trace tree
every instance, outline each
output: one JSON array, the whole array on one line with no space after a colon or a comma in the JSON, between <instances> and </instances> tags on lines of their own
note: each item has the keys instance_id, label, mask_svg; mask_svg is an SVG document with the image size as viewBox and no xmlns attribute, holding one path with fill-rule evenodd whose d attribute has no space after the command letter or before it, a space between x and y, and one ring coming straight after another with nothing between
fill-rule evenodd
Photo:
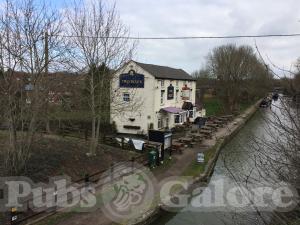
<instances>
[{"instance_id":1,"label":"tree","mask_svg":"<svg viewBox=\"0 0 300 225\"><path fill-rule=\"evenodd\" d=\"M245 158L247 158L247 164L245 161L238 163L242 167L234 168L229 165L230 160L236 160L233 155L224 155L224 164L231 175L237 183L245 184L244 188L247 188L251 194L251 187L263 185L264 186L277 187L282 182L286 183L295 189L298 195L300 194L300 118L299 105L292 101L292 97L297 93L295 89L291 89L290 96L280 96L278 101L272 104L272 109L264 112L260 115L262 119L260 129L262 133L249 134L250 143L248 147L248 152L243 149L246 143L241 143L237 151L237 155L243 152ZM296 203L292 209L282 209L287 211L281 212L276 209L269 214L275 219L272 224L297 224L296 221L299 222L300 214L299 202L297 202L296 196L293 196ZM291 85L292 79L286 79L286 81ZM261 213L258 209L257 214L261 217ZM279 75L272 72L277 76ZM291 70L289 73L293 73Z\"/></svg>"},{"instance_id":2,"label":"tree","mask_svg":"<svg viewBox=\"0 0 300 225\"><path fill-rule=\"evenodd\" d=\"M261 97L265 94L268 87L268 82L261 82L264 81L269 81L270 75L263 64L258 59L250 46L238 46L230 44L214 48L208 56L208 67L210 72L217 80L217 94L222 100L227 111L233 111L238 109L241 98L242 100L246 93L247 99L253 97ZM262 93L256 92L259 91L263 90ZM258 87L256 85L258 84L262 84Z\"/></svg>"},{"instance_id":3,"label":"tree","mask_svg":"<svg viewBox=\"0 0 300 225\"><path fill-rule=\"evenodd\" d=\"M114 6L110 7L106 7L101 0L89 2L89 5L85 5L81 2L77 2L72 10L68 11L68 29L70 33L72 45L74 46L74 55L73 59L76 64L72 64L73 68L81 71L85 71L88 73L86 89L88 96L88 106L91 113L92 125L92 132L90 142L90 155L95 155L99 140L101 123L107 115L107 111L100 107L106 102L115 100L111 95L114 91L107 91L107 87L112 83L113 77L111 73L131 58L132 52L134 48L134 44L127 39L129 32L127 28L121 22Z\"/></svg>"},{"instance_id":4,"label":"tree","mask_svg":"<svg viewBox=\"0 0 300 225\"><path fill-rule=\"evenodd\" d=\"M197 82L197 87L209 86L211 87L215 86L215 79L213 75L211 74L209 69L207 68L202 68L202 69L195 71L192 74L192 76L196 78Z\"/></svg>"},{"instance_id":5,"label":"tree","mask_svg":"<svg viewBox=\"0 0 300 225\"><path fill-rule=\"evenodd\" d=\"M300 59L299 57L295 66L296 68L296 72L294 76L294 88L298 94L299 92L300 94Z\"/></svg>"},{"instance_id":6,"label":"tree","mask_svg":"<svg viewBox=\"0 0 300 225\"><path fill-rule=\"evenodd\" d=\"M18 1L6 0L0 16L0 60L1 80L0 85L1 101L4 120L7 124L9 129L9 135L8 146L6 154L6 162L7 174L11 175L18 174L26 168L26 164L31 155L32 146L34 142L36 133L39 127L41 119L45 113L44 107L47 101L47 73L49 66L54 66L59 60L62 50L61 45L62 41L58 36L61 32L61 27L60 18L56 11L46 8L46 5L42 3L37 3L33 0L22 0Z\"/></svg>"}]
</instances>

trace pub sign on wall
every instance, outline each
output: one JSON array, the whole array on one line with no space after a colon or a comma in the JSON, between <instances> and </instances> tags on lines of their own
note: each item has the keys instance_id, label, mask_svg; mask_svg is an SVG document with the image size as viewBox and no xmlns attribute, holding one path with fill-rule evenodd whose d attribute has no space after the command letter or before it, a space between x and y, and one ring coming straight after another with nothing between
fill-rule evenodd
<instances>
[{"instance_id":1,"label":"pub sign on wall","mask_svg":"<svg viewBox=\"0 0 300 225\"><path fill-rule=\"evenodd\" d=\"M133 70L131 70L127 73L121 74L119 77L119 86L122 88L144 88L144 75L135 73L135 71Z\"/></svg>"},{"instance_id":2,"label":"pub sign on wall","mask_svg":"<svg viewBox=\"0 0 300 225\"><path fill-rule=\"evenodd\" d=\"M182 99L183 100L189 100L190 98L190 93L191 89L186 85L182 88L181 93L182 91L182 97L181 95Z\"/></svg>"}]
</instances>

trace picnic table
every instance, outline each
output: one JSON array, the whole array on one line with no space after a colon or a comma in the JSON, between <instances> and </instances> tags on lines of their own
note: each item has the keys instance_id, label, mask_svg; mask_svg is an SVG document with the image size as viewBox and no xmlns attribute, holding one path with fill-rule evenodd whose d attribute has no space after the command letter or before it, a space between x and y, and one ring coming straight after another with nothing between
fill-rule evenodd
<instances>
[{"instance_id":1,"label":"picnic table","mask_svg":"<svg viewBox=\"0 0 300 225\"><path fill-rule=\"evenodd\" d=\"M222 123L227 123L229 119L227 118L225 118L219 117L218 120L224 122Z\"/></svg>"},{"instance_id":2,"label":"picnic table","mask_svg":"<svg viewBox=\"0 0 300 225\"><path fill-rule=\"evenodd\" d=\"M200 128L204 130L212 131L212 128L206 125Z\"/></svg>"},{"instance_id":3,"label":"picnic table","mask_svg":"<svg viewBox=\"0 0 300 225\"><path fill-rule=\"evenodd\" d=\"M212 131L201 129L200 129L199 133L204 135L205 137L212 138Z\"/></svg>"},{"instance_id":4,"label":"picnic table","mask_svg":"<svg viewBox=\"0 0 300 225\"><path fill-rule=\"evenodd\" d=\"M220 127L223 127L224 123L223 121L219 120L215 120L213 123Z\"/></svg>"},{"instance_id":5,"label":"picnic table","mask_svg":"<svg viewBox=\"0 0 300 225\"><path fill-rule=\"evenodd\" d=\"M181 155L182 153L182 148L183 144L179 142L175 141L173 141L172 144L172 151L179 152Z\"/></svg>"},{"instance_id":6,"label":"picnic table","mask_svg":"<svg viewBox=\"0 0 300 225\"><path fill-rule=\"evenodd\" d=\"M203 134L195 133L194 133L190 135L194 138L202 138L205 136Z\"/></svg>"},{"instance_id":7,"label":"picnic table","mask_svg":"<svg viewBox=\"0 0 300 225\"><path fill-rule=\"evenodd\" d=\"M211 123L206 123L207 128L208 127L211 127L212 129L217 130L218 126L217 124Z\"/></svg>"},{"instance_id":8,"label":"picnic table","mask_svg":"<svg viewBox=\"0 0 300 225\"><path fill-rule=\"evenodd\" d=\"M209 116L208 119L208 121L213 121L217 119L217 117L215 116Z\"/></svg>"},{"instance_id":9,"label":"picnic table","mask_svg":"<svg viewBox=\"0 0 300 225\"><path fill-rule=\"evenodd\" d=\"M232 120L233 119L233 115L224 115L226 116L221 116L221 118L226 118L224 119Z\"/></svg>"},{"instance_id":10,"label":"picnic table","mask_svg":"<svg viewBox=\"0 0 300 225\"><path fill-rule=\"evenodd\" d=\"M179 141L183 143L190 144L193 140L193 138L189 137L182 137L184 138L179 138Z\"/></svg>"},{"instance_id":11,"label":"picnic table","mask_svg":"<svg viewBox=\"0 0 300 225\"><path fill-rule=\"evenodd\" d=\"M192 134L192 138L193 137L195 141L202 142L205 137L205 135L201 134Z\"/></svg>"}]
</instances>

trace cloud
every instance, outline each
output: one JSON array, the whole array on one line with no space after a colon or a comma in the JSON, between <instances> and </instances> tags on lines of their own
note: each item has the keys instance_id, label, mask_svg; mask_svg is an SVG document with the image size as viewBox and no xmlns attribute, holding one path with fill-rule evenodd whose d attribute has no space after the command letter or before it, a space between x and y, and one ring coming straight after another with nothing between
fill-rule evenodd
<instances>
[{"instance_id":1,"label":"cloud","mask_svg":"<svg viewBox=\"0 0 300 225\"><path fill-rule=\"evenodd\" d=\"M163 0L159 1L137 0L116 0L117 5L121 18L130 28L132 36L191 36L214 35L235 35L279 33L300 33L300 22L299 24L300 11L297 0L273 1L275 0L253 0L249 1L243 0L184 0ZM190 72L200 68L205 62L205 56L216 46L229 43L246 44L254 46L254 38L249 39L227 40L156 40L140 41L137 51L136 59L145 62L171 66L180 67ZM266 39L255 39L263 55L268 55L272 60L274 64L288 68L300 55L300 38L265 38Z\"/></svg>"},{"instance_id":2,"label":"cloud","mask_svg":"<svg viewBox=\"0 0 300 225\"><path fill-rule=\"evenodd\" d=\"M121 20L130 28L131 36L140 36L154 37L161 36L165 37L170 36L204 36L241 35L295 33L300 33L300 9L298 0L250 0L152 0L102 0L111 6L116 1L116 5L120 15ZM235 39L189 40L140 40L137 49L135 59L144 62L171 66L184 69L188 72L192 72L205 64L207 54L215 47L228 43L245 44L255 47L255 40L263 56L268 56L274 64L290 68L291 64L300 56L300 37L290 37L288 38ZM52 4L62 9L72 6L73 0L53 0ZM85 1L94 1L92 0L82 0Z\"/></svg>"}]
</instances>

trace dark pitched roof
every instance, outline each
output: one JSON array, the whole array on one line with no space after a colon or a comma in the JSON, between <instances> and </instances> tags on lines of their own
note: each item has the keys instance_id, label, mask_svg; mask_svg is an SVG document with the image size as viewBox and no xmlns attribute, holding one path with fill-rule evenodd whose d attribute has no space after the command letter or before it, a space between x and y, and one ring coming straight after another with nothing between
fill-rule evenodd
<instances>
[{"instance_id":1,"label":"dark pitched roof","mask_svg":"<svg viewBox=\"0 0 300 225\"><path fill-rule=\"evenodd\" d=\"M147 64L138 62L134 62L148 72L152 74L155 78L162 79L182 80L196 80L196 79L188 74L188 73L181 69L177 69L169 67L156 65L151 64Z\"/></svg>"}]
</instances>

